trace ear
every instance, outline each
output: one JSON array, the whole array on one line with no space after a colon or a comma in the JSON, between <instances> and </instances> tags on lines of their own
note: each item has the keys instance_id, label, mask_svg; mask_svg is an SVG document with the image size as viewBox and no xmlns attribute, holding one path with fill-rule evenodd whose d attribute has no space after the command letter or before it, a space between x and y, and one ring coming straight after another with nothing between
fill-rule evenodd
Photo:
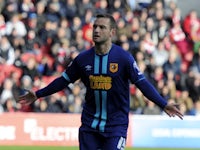
<instances>
[{"instance_id":1,"label":"ear","mask_svg":"<svg viewBox=\"0 0 200 150\"><path fill-rule=\"evenodd\" d=\"M112 29L111 30L110 35L111 37L115 36L116 32L116 29L114 28Z\"/></svg>"}]
</instances>

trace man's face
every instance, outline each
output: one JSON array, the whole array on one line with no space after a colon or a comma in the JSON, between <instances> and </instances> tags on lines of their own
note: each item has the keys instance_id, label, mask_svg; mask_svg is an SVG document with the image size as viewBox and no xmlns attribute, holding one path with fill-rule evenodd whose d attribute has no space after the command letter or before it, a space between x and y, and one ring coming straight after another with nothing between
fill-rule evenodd
<instances>
[{"instance_id":1,"label":"man's face","mask_svg":"<svg viewBox=\"0 0 200 150\"><path fill-rule=\"evenodd\" d=\"M112 30L110 28L110 20L107 18L97 18L94 23L93 26L93 41L96 43L103 43L110 39L112 36Z\"/></svg>"}]
</instances>

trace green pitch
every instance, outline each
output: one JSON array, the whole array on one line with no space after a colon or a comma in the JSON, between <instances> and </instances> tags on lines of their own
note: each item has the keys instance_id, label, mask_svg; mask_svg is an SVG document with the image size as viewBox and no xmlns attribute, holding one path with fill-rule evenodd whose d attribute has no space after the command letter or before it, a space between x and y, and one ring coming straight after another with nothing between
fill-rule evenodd
<instances>
[{"instance_id":1,"label":"green pitch","mask_svg":"<svg viewBox=\"0 0 200 150\"><path fill-rule=\"evenodd\" d=\"M60 147L50 146L52 147L48 146L50 147L46 146L0 146L0 150L79 150L78 147ZM124 150L200 150L200 149L196 149L188 148L186 149L182 148L178 149L180 148L170 148L172 149L168 148L127 148Z\"/></svg>"}]
</instances>

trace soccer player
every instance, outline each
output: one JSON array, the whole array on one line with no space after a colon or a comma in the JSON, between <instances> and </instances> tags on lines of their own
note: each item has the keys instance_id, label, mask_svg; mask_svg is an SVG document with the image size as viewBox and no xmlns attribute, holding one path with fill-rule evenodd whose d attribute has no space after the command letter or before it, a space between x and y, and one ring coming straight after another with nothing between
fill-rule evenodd
<instances>
[{"instance_id":1,"label":"soccer player","mask_svg":"<svg viewBox=\"0 0 200 150\"><path fill-rule=\"evenodd\" d=\"M168 104L165 99L160 96L160 95L139 69L133 57L119 46L112 43L112 38L115 34L116 30L116 23L113 17L108 14L98 14L93 25L93 36L94 46L88 50L80 53L66 69L62 74L62 75L45 87L37 91L28 91L26 94L19 97L19 102L23 104L29 104L41 97L44 97L52 94L64 89L70 83L74 83L76 80L81 79L87 90L85 97L85 102L82 113L81 120L82 123L79 129L79 144L80 150L124 150L127 135L127 131L129 120L128 118L129 114L129 84L130 82L135 84L147 98L156 104L171 117L179 116L182 120L183 116L177 107L177 104Z\"/></svg>"}]
</instances>

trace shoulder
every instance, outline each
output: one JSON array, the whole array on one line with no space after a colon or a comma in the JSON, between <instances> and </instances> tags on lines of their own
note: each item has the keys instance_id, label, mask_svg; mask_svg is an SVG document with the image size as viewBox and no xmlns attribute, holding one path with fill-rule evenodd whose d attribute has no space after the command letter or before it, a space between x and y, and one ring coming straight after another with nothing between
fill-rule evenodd
<instances>
[{"instance_id":1,"label":"shoulder","mask_svg":"<svg viewBox=\"0 0 200 150\"><path fill-rule=\"evenodd\" d=\"M125 51L122 47L116 44L112 44L112 49L117 50L119 52L124 53Z\"/></svg>"},{"instance_id":2,"label":"shoulder","mask_svg":"<svg viewBox=\"0 0 200 150\"><path fill-rule=\"evenodd\" d=\"M90 58L93 54L94 56L94 48L93 47L87 50L81 51L75 59L78 60L80 60Z\"/></svg>"},{"instance_id":3,"label":"shoulder","mask_svg":"<svg viewBox=\"0 0 200 150\"><path fill-rule=\"evenodd\" d=\"M132 55L121 47L121 46L114 44L113 43L112 52L111 50L112 55L114 55L120 57L122 59L123 59L127 60L134 59Z\"/></svg>"}]
</instances>

